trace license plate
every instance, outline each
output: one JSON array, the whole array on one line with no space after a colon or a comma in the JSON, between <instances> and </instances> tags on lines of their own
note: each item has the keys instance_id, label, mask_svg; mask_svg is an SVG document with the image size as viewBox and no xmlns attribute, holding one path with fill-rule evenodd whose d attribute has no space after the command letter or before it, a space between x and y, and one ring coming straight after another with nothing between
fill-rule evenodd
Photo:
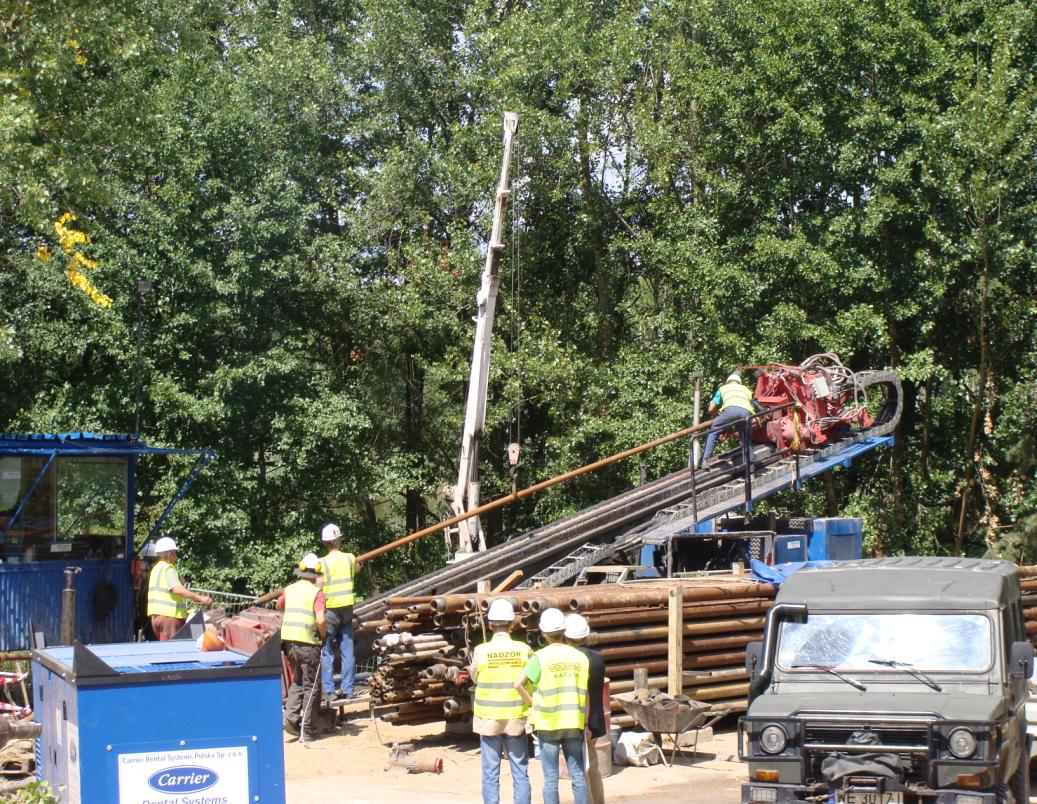
<instances>
[{"instance_id":1,"label":"license plate","mask_svg":"<svg viewBox=\"0 0 1037 804\"><path fill-rule=\"evenodd\" d=\"M899 792L886 792L882 793L867 791L841 790L835 792L830 801L834 804L903 804L903 794Z\"/></svg>"}]
</instances>

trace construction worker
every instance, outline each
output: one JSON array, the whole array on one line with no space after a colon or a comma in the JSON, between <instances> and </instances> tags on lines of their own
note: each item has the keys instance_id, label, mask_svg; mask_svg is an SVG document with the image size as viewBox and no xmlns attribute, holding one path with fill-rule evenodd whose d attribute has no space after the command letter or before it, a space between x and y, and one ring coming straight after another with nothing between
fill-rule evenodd
<instances>
[{"instance_id":1,"label":"construction worker","mask_svg":"<svg viewBox=\"0 0 1037 804\"><path fill-rule=\"evenodd\" d=\"M301 579L286 587L277 602L277 609L285 611L280 632L282 647L288 658L292 673L291 683L288 690L283 720L283 728L288 733L308 741L316 736L320 698L318 689L321 660L321 643L326 633L325 600L318 583L322 573L321 562L314 553L308 553L300 561L294 573Z\"/></svg>"},{"instance_id":2,"label":"construction worker","mask_svg":"<svg viewBox=\"0 0 1037 804\"><path fill-rule=\"evenodd\" d=\"M585 756L585 734L589 661L582 653L564 642L565 616L556 608L549 608L540 615L539 627L548 645L535 652L513 686L532 711L530 719L541 745L541 763L544 777L543 798L545 804L559 804L559 757L564 756L571 780L574 804L589 804L584 768ZM532 697L526 687L527 683L533 687Z\"/></svg>"},{"instance_id":3,"label":"construction worker","mask_svg":"<svg viewBox=\"0 0 1037 804\"><path fill-rule=\"evenodd\" d=\"M515 804L529 804L532 795L528 774L528 737L526 733L526 720L529 710L528 705L514 688L514 681L522 672L532 655L532 650L526 643L512 639L510 635L515 616L513 605L507 600L499 599L492 602L487 615L493 637L474 648L469 673L476 686L473 710L473 731L480 736L482 771L482 794L484 804L499 804L499 778L502 753L506 752L510 764Z\"/></svg>"},{"instance_id":4,"label":"construction worker","mask_svg":"<svg viewBox=\"0 0 1037 804\"><path fill-rule=\"evenodd\" d=\"M192 592L182 584L175 566L177 559L178 549L174 540L169 537L161 537L155 542L154 549L158 560L150 572L148 589L147 612L153 632L159 641L170 640L186 622L187 616L186 600L191 600L205 606L211 605L212 601L210 597Z\"/></svg>"},{"instance_id":5,"label":"construction worker","mask_svg":"<svg viewBox=\"0 0 1037 804\"><path fill-rule=\"evenodd\" d=\"M581 614L571 613L566 616L565 638L567 643L578 650L587 658L589 667L588 678L586 736L587 744L587 754L586 773L589 801L593 804L604 804L605 800L595 741L606 734L604 704L605 663L601 653L586 646L590 633L588 622Z\"/></svg>"},{"instance_id":6,"label":"construction worker","mask_svg":"<svg viewBox=\"0 0 1037 804\"><path fill-rule=\"evenodd\" d=\"M750 471L753 465L753 452L751 444L747 440L750 434L750 416L756 411L752 391L742 384L742 378L739 371L734 371L727 378L726 382L717 389L708 406L707 412L710 416L719 410L719 415L710 426L699 467L709 460L712 455L721 432L737 432L741 443L748 451Z\"/></svg>"},{"instance_id":7,"label":"construction worker","mask_svg":"<svg viewBox=\"0 0 1037 804\"><path fill-rule=\"evenodd\" d=\"M322 677L323 701L329 704L334 698L352 697L354 686L354 654L352 614L355 600L354 581L356 561L353 554L341 550L342 537L340 529L336 524L328 524L323 529L321 539L328 553L321 559L323 575L323 590L326 608L327 630L322 652ZM339 689L335 690L333 670L336 652L340 653L341 673Z\"/></svg>"}]
</instances>

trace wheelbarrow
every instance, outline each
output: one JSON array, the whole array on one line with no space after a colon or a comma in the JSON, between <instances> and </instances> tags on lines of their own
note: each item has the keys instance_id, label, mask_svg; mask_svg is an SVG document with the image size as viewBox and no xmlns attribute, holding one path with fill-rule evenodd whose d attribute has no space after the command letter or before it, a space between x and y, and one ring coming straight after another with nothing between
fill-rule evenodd
<instances>
[{"instance_id":1,"label":"wheelbarrow","mask_svg":"<svg viewBox=\"0 0 1037 804\"><path fill-rule=\"evenodd\" d=\"M676 697L658 693L646 698L643 693L629 692L612 696L634 720L639 727L652 734L667 766L672 766L678 747L678 736L686 732L694 731L695 740L693 745L692 762L696 759L699 733L725 716L730 709L726 705L715 709L708 704L681 696ZM662 734L671 735L673 742L673 749L668 764L666 762L661 739Z\"/></svg>"}]
</instances>

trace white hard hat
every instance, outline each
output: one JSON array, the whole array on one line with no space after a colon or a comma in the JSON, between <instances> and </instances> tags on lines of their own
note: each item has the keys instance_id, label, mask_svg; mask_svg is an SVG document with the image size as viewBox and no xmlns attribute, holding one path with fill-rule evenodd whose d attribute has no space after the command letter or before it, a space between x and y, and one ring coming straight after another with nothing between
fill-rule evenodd
<instances>
[{"instance_id":1,"label":"white hard hat","mask_svg":"<svg viewBox=\"0 0 1037 804\"><path fill-rule=\"evenodd\" d=\"M565 636L567 639L578 640L584 639L588 637L590 633L589 625L584 617L577 613L570 613L565 618Z\"/></svg>"},{"instance_id":2,"label":"white hard hat","mask_svg":"<svg viewBox=\"0 0 1037 804\"><path fill-rule=\"evenodd\" d=\"M298 565L298 572L314 573L318 573L322 572L322 567L319 559L314 553L310 552L303 556Z\"/></svg>"},{"instance_id":3,"label":"white hard hat","mask_svg":"<svg viewBox=\"0 0 1037 804\"><path fill-rule=\"evenodd\" d=\"M489 608L487 617L490 622L509 623L514 620L515 614L513 606L509 600L505 599L498 599L493 601Z\"/></svg>"},{"instance_id":4,"label":"white hard hat","mask_svg":"<svg viewBox=\"0 0 1037 804\"><path fill-rule=\"evenodd\" d=\"M341 530L336 524L328 524L323 529L321 538L323 542L329 542L337 540L341 538Z\"/></svg>"},{"instance_id":5,"label":"white hard hat","mask_svg":"<svg viewBox=\"0 0 1037 804\"><path fill-rule=\"evenodd\" d=\"M565 616L558 608L548 608L542 612L539 621L539 630L545 634L561 632L565 630Z\"/></svg>"},{"instance_id":6,"label":"white hard hat","mask_svg":"<svg viewBox=\"0 0 1037 804\"><path fill-rule=\"evenodd\" d=\"M735 382L742 383L742 378L740 372L736 371L730 374L727 378L727 382Z\"/></svg>"},{"instance_id":7,"label":"white hard hat","mask_svg":"<svg viewBox=\"0 0 1037 804\"><path fill-rule=\"evenodd\" d=\"M155 543L155 553L160 555L170 551L177 551L178 549L174 540L170 537L160 537Z\"/></svg>"}]
</instances>

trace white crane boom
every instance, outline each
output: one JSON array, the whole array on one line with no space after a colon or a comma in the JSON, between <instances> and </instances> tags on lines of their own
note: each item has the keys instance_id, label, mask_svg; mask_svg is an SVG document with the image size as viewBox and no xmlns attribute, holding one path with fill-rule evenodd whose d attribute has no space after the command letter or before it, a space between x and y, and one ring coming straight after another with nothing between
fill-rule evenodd
<instances>
[{"instance_id":1,"label":"white crane boom","mask_svg":"<svg viewBox=\"0 0 1037 804\"><path fill-rule=\"evenodd\" d=\"M502 235L505 212L510 194L509 175L514 138L518 127L518 114L513 112L504 112L504 145L500 178L496 194L491 234L487 249L485 265L477 298L476 326L463 432L461 443L458 480L453 492L452 507L456 515L478 507L480 495L478 473L479 445L485 425L486 402L493 323L499 286L498 268L504 246ZM472 553L476 544L481 552L486 549L485 537L476 516L458 523L459 553Z\"/></svg>"}]
</instances>

